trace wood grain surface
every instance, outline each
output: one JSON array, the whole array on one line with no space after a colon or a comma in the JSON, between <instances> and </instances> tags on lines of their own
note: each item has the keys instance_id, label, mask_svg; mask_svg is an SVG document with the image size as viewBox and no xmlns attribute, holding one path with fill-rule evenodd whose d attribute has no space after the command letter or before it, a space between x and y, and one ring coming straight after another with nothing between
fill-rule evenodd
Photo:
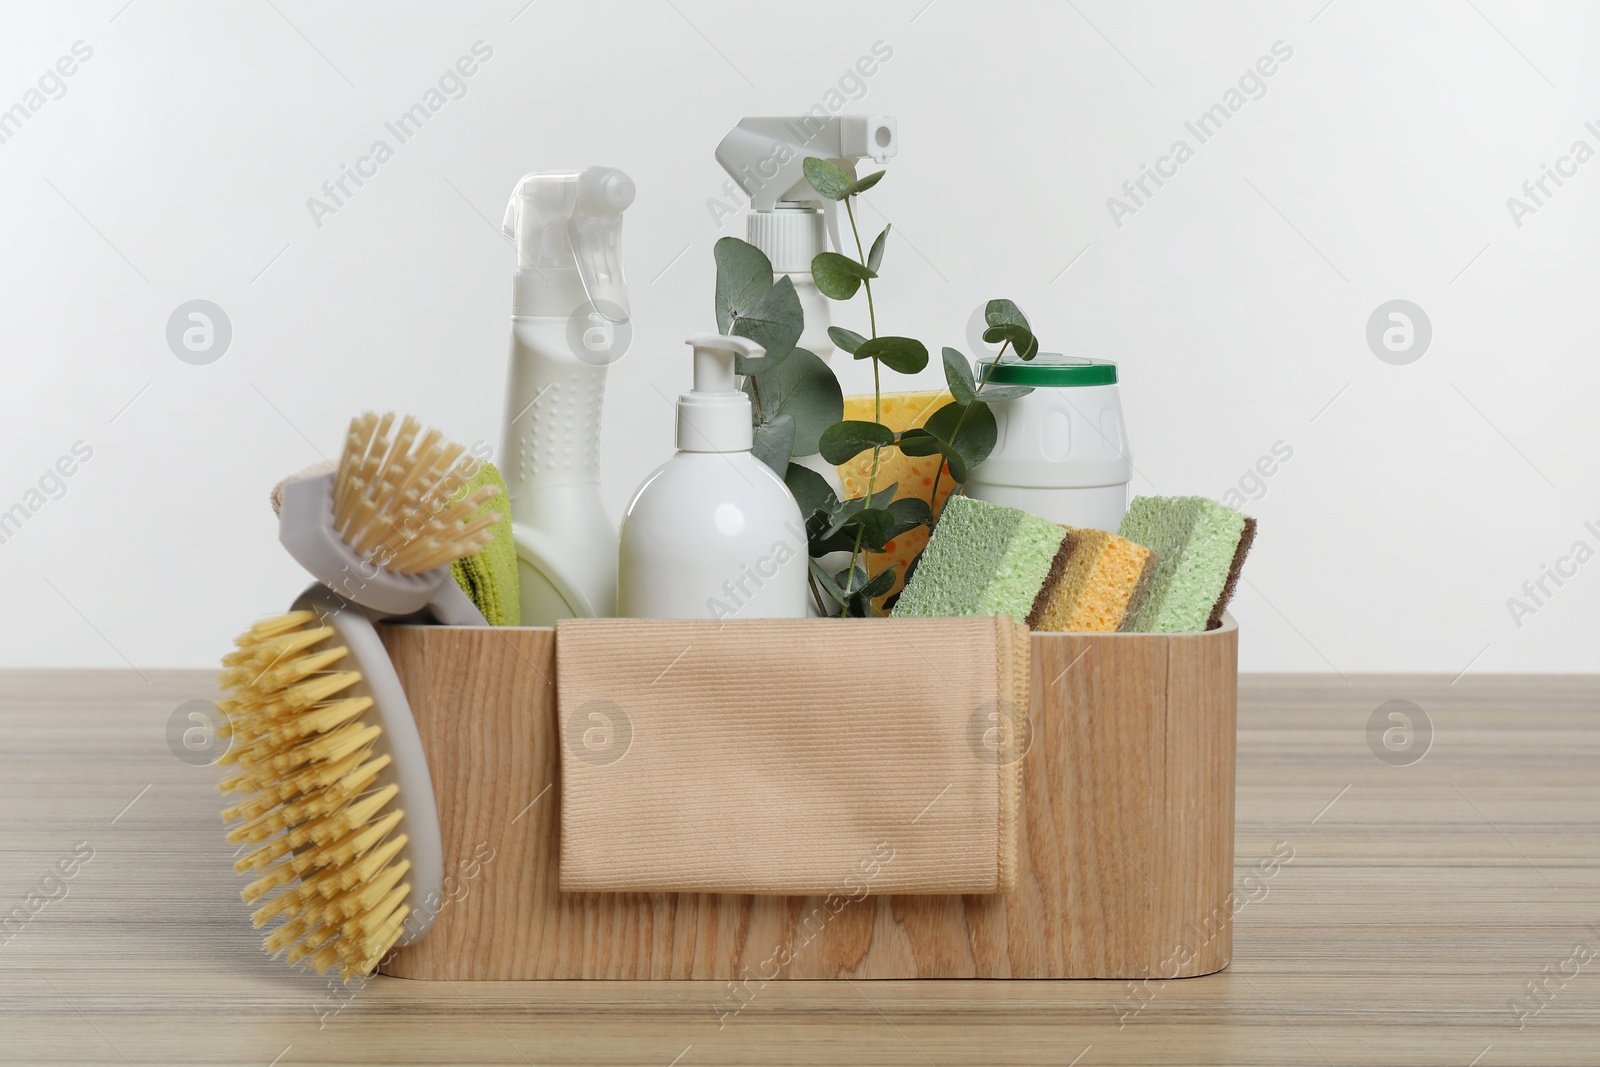
<instances>
[{"instance_id":1,"label":"wood grain surface","mask_svg":"<svg viewBox=\"0 0 1600 1067\"><path fill-rule=\"evenodd\" d=\"M421 982L379 977L347 990L261 957L218 818L217 768L181 763L168 744L169 725L192 726L183 705L216 697L209 672L0 672L0 912L23 905L82 843L94 851L58 897L0 943L0 1062L22 1064L608 1064L985 1064L1518 1065L1592 1065L1600 1060L1600 960L1573 963L1575 946L1600 946L1600 677L1253 676L1240 679L1234 963L1219 974L1176 981L774 981L733 1002L726 982ZM1368 741L1373 711L1396 698L1415 702L1432 721L1431 749L1410 766L1380 762ZM505 798L509 818L533 798ZM1266 876L1263 860L1293 852Z\"/></svg>"},{"instance_id":2,"label":"wood grain surface","mask_svg":"<svg viewBox=\"0 0 1600 1067\"><path fill-rule=\"evenodd\" d=\"M673 979L756 980L846 978L1177 978L1213 972L1227 965L1231 943L1234 725L1237 631L1227 627L1202 635L1036 634L1031 638L1031 740L990 756L1019 762L1023 787L1017 891L1006 895L886 896L847 893L806 897L559 892L559 746L568 732L556 719L554 633L548 630L385 627L384 635L422 735L441 815L446 869L468 870L426 937L384 963L384 974L432 980ZM879 633L883 658L925 671L905 636ZM700 831L710 840L719 831L712 811ZM643 674L672 667L670 652ZM624 690L610 698L627 707ZM671 773L700 773L686 764Z\"/></svg>"}]
</instances>

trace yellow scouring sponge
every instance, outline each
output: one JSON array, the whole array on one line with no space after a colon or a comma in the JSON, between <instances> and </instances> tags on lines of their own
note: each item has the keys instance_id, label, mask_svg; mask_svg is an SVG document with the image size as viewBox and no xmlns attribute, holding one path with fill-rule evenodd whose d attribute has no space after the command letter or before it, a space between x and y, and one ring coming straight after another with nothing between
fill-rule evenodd
<instances>
[{"instance_id":1,"label":"yellow scouring sponge","mask_svg":"<svg viewBox=\"0 0 1600 1067\"><path fill-rule=\"evenodd\" d=\"M1036 621L1036 628L1043 631L1114 632L1130 627L1157 561L1152 550L1108 531L1066 527L1070 550L1062 577Z\"/></svg>"}]
</instances>

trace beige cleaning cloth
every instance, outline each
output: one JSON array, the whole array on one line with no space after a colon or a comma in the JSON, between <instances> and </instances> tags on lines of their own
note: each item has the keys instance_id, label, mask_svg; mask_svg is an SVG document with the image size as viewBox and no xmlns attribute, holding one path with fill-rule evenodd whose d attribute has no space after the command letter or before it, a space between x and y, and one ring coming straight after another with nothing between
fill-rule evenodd
<instances>
[{"instance_id":1,"label":"beige cleaning cloth","mask_svg":"<svg viewBox=\"0 0 1600 1067\"><path fill-rule=\"evenodd\" d=\"M561 765L560 888L564 891L675 891L796 895L1009 893L1015 886L1020 767L1027 741L1028 633L1010 618L689 620L569 619L556 624Z\"/></svg>"}]
</instances>

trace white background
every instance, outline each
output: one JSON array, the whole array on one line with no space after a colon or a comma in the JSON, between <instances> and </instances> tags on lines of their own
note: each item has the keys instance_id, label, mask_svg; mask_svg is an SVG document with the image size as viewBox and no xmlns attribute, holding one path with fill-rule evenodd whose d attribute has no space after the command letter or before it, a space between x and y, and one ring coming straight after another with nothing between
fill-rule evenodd
<instances>
[{"instance_id":1,"label":"white background","mask_svg":"<svg viewBox=\"0 0 1600 1067\"><path fill-rule=\"evenodd\" d=\"M94 54L0 151L0 511L13 505L80 439L94 455L0 550L0 666L207 667L253 617L283 608L305 580L277 544L266 491L280 477L336 450L348 417L362 409L411 411L460 441L499 440L511 252L496 232L508 191L523 172L602 163L626 169L640 189L624 230L637 334L609 383L604 434L605 493L613 513L671 447L672 397L688 384L685 336L711 325L713 241L743 231L739 213L715 222L707 201L727 197L712 148L742 115L796 113L820 102L876 40L894 51L847 108L898 117L902 150L863 214L869 229L896 224L878 293L882 329L961 346L971 310L994 295L1017 299L1049 349L1117 359L1141 492L1223 494L1280 440L1294 451L1249 507L1262 527L1236 606L1246 671L1593 671L1600 562L1588 562L1518 627L1506 602L1581 539L1600 549L1600 462L1595 445L1598 160L1587 164L1518 228L1505 202L1600 121L1600 13L1593 4L1460 0L1217 3L735 2L652 0L328 5L298 0L104 0L0 7L0 109L17 102L80 39ZM305 203L481 39L494 56L336 215L316 226ZM1106 202L1178 137L1280 39L1294 55L1136 214L1115 225ZM173 308L194 297L216 301L232 319L232 347L208 367L180 363L164 339ZM1364 340L1369 315L1395 297L1425 308L1435 336L1423 359L1403 367L1380 362Z\"/></svg>"}]
</instances>

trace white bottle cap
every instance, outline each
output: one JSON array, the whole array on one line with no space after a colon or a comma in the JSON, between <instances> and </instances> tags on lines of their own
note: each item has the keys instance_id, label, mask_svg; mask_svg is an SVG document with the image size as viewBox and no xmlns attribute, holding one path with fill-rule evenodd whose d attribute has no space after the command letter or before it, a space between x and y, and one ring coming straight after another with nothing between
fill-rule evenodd
<instances>
[{"instance_id":1,"label":"white bottle cap","mask_svg":"<svg viewBox=\"0 0 1600 1067\"><path fill-rule=\"evenodd\" d=\"M813 258L827 248L823 216L820 210L799 205L785 204L772 211L752 211L747 216L747 241L768 256L775 274L810 273Z\"/></svg>"},{"instance_id":2,"label":"white bottle cap","mask_svg":"<svg viewBox=\"0 0 1600 1067\"><path fill-rule=\"evenodd\" d=\"M723 453L749 451L753 444L752 409L749 397L737 387L734 365L736 355L758 359L766 353L763 347L746 338L708 333L694 336L685 341L694 348L694 390L680 395L677 407L677 446L680 451Z\"/></svg>"}]
</instances>

